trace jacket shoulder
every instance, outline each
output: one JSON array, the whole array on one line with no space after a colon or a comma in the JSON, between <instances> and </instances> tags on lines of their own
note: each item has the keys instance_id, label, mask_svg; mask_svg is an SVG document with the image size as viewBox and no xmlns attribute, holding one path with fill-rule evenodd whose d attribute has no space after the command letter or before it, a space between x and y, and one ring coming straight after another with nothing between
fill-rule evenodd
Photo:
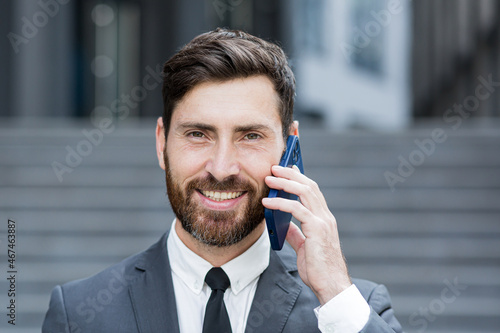
<instances>
[{"instance_id":1,"label":"jacket shoulder","mask_svg":"<svg viewBox=\"0 0 500 333\"><path fill-rule=\"evenodd\" d=\"M76 292L80 290L84 293L94 290L99 290L111 286L112 290L114 285L121 284L125 286L135 279L137 275L136 270L145 270L151 263L155 259L151 257L162 255L163 250L166 250L166 239L168 232L162 236L160 240L145 250L136 254L126 258L120 262L108 267L105 269L89 277L69 282L62 285L63 291L69 291Z\"/></svg>"},{"instance_id":2,"label":"jacket shoulder","mask_svg":"<svg viewBox=\"0 0 500 333\"><path fill-rule=\"evenodd\" d=\"M92 276L82 279L69 282L54 288L51 297L50 305L46 315L42 332L65 331L77 331L83 327L94 332L106 332L113 331L130 332L135 332L134 327L136 327L135 316L129 293L130 287L134 282L141 277L145 269L155 265L166 256L166 234L164 234L159 241L146 250L131 256L116 264L111 266Z\"/></svg>"}]
</instances>

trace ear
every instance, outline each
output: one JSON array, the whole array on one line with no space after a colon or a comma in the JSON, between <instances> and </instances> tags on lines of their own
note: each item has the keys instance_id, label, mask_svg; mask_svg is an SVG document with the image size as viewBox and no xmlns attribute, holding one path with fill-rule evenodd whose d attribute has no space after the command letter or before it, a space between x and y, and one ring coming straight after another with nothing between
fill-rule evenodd
<instances>
[{"instance_id":1,"label":"ear","mask_svg":"<svg viewBox=\"0 0 500 333\"><path fill-rule=\"evenodd\" d=\"M159 117L157 121L156 132L156 149L159 165L164 171L165 169L164 155L165 149L165 134L162 117Z\"/></svg>"},{"instance_id":2,"label":"ear","mask_svg":"<svg viewBox=\"0 0 500 333\"><path fill-rule=\"evenodd\" d=\"M295 120L291 123L289 135L295 135L299 136L298 128L299 126L299 122L296 120Z\"/></svg>"}]
</instances>

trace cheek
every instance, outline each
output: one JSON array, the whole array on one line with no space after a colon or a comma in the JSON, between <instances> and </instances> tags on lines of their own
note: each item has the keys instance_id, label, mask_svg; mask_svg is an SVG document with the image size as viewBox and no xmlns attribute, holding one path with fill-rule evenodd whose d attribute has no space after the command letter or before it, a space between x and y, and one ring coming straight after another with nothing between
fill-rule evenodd
<instances>
[{"instance_id":1,"label":"cheek","mask_svg":"<svg viewBox=\"0 0 500 333\"><path fill-rule=\"evenodd\" d=\"M200 172L203 169L204 159L199 153L194 153L187 150L181 149L178 147L172 147L167 145L167 152L169 160L169 164L173 177L179 182L184 183L186 180Z\"/></svg>"},{"instance_id":2,"label":"cheek","mask_svg":"<svg viewBox=\"0 0 500 333\"><path fill-rule=\"evenodd\" d=\"M197 158L193 158L184 154L180 154L176 157L169 156L170 160L169 161L172 174L178 181L182 183L191 178L199 173L203 170L203 164L198 156Z\"/></svg>"},{"instance_id":3,"label":"cheek","mask_svg":"<svg viewBox=\"0 0 500 333\"><path fill-rule=\"evenodd\" d=\"M272 154L267 153L265 154L246 154L245 158L243 159L241 164L243 169L251 178L256 180L259 184L259 186L264 186L264 177L271 175L271 166L279 163L281 155L279 155L276 157Z\"/></svg>"}]
</instances>

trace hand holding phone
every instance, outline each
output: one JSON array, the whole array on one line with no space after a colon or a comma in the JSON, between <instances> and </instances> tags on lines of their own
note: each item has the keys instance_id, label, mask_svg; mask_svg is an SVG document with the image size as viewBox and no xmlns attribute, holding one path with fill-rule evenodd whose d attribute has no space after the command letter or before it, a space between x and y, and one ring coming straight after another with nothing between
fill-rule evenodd
<instances>
[{"instance_id":1,"label":"hand holding phone","mask_svg":"<svg viewBox=\"0 0 500 333\"><path fill-rule=\"evenodd\" d=\"M265 207L265 217L267 226L272 249L275 250L281 250L283 246L288 230L292 215L291 213L284 212L277 210L272 210ZM280 161L279 165L283 167L291 167L295 164L303 174L304 172L298 136L294 135L290 135L287 140L287 147ZM279 197L291 200L295 200L299 199L296 195L288 193L282 190L271 189L267 198L272 198Z\"/></svg>"}]
</instances>

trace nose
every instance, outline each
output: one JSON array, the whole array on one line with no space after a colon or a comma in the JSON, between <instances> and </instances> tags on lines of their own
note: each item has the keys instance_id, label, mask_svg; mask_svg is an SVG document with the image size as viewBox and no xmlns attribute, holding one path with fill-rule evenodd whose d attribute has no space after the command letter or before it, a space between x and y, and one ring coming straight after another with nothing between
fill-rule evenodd
<instances>
[{"instance_id":1,"label":"nose","mask_svg":"<svg viewBox=\"0 0 500 333\"><path fill-rule=\"evenodd\" d=\"M240 171L240 166L238 158L238 152L236 147L230 142L219 141L214 147L212 154L206 165L206 171L216 178L218 181L222 181L228 177L238 175Z\"/></svg>"}]
</instances>

